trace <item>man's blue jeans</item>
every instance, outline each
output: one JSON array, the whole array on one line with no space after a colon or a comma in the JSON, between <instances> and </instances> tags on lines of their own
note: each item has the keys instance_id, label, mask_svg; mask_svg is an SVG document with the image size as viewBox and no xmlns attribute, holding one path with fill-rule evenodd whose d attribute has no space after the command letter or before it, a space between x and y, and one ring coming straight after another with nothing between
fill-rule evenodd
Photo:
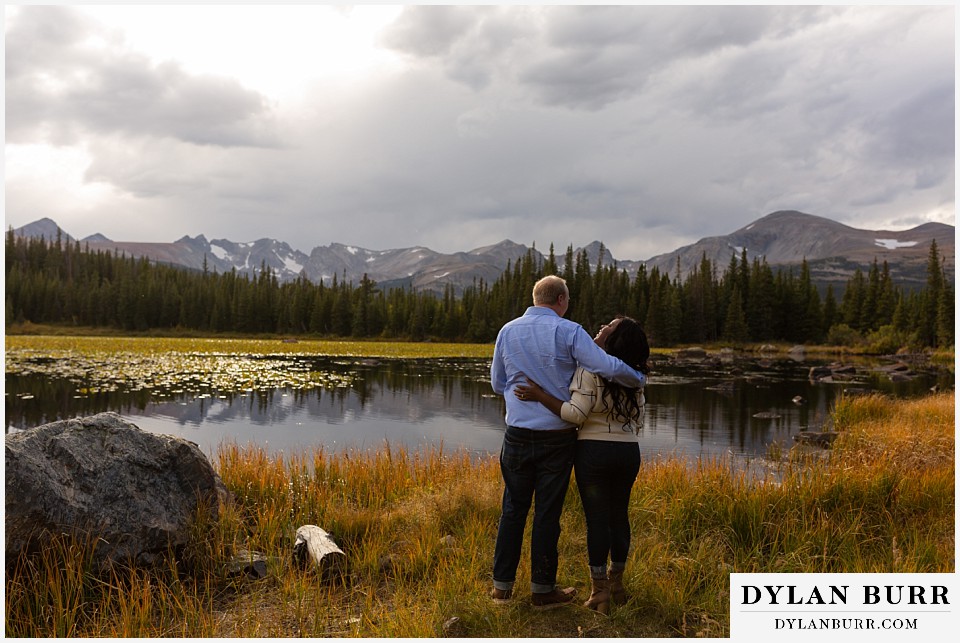
<instances>
[{"instance_id":1,"label":"man's blue jeans","mask_svg":"<svg viewBox=\"0 0 960 643\"><path fill-rule=\"evenodd\" d=\"M500 455L500 465L505 487L494 558L494 586L500 589L512 589L521 555L522 543L527 516L535 498L533 525L531 537L531 590L536 593L554 591L558 565L558 544L560 533L560 518L566 493L569 485L577 440L576 429L550 430L535 430L507 427Z\"/></svg>"}]
</instances>

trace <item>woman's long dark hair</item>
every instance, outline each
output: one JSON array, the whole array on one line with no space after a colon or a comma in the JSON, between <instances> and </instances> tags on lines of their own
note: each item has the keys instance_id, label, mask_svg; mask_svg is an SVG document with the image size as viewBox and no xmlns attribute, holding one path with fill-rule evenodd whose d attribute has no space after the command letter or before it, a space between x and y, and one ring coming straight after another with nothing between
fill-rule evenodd
<instances>
[{"instance_id":1,"label":"woman's long dark hair","mask_svg":"<svg viewBox=\"0 0 960 643\"><path fill-rule=\"evenodd\" d=\"M638 322L630 317L618 315L620 322L607 338L605 348L607 353L620 359L633 368L645 374L649 373L648 361L650 349L646 334ZM640 421L644 409L638 402L637 389L623 386L615 382L604 379L604 396L608 401L612 415L623 420L625 426L631 423Z\"/></svg>"}]
</instances>

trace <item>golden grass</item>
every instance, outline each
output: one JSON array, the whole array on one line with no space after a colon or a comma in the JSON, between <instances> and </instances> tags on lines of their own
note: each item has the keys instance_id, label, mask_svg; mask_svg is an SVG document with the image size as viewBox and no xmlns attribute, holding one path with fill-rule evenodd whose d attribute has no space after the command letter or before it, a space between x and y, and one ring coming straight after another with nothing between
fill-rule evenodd
<instances>
[{"instance_id":1,"label":"golden grass","mask_svg":"<svg viewBox=\"0 0 960 643\"><path fill-rule=\"evenodd\" d=\"M95 353L130 353L147 355L161 353L202 353L269 355L289 354L346 357L384 358L484 358L492 356L493 344L469 344L420 342L328 340L284 338L228 338L112 336L37 335L12 335L8 333L5 339L6 351L31 351L45 354L68 351L84 354Z\"/></svg>"},{"instance_id":2,"label":"golden grass","mask_svg":"<svg viewBox=\"0 0 960 643\"><path fill-rule=\"evenodd\" d=\"M577 605L545 613L531 611L527 595L529 560L520 562L517 599L507 607L494 606L486 599L502 488L496 458L474 460L463 453L447 454L438 449L411 452L387 446L373 453L326 454L322 449L292 456L269 456L260 448L223 445L215 464L236 499L215 524L196 524L191 545L168 563L151 570L117 570L107 578L93 574L88 564L91 542L68 538L54 542L44 556L20 560L7 574L5 629L7 636L212 637L293 636L440 637L454 617L453 633L471 637L614 637L729 636L729 572L949 572L954 571L954 397L951 393L906 402L877 396L840 399L833 418L841 434L828 458L813 461L784 459L775 475L760 481L715 460L692 467L679 459L644 462L630 504L634 539L625 582L632 599L605 618ZM291 554L294 532L301 524L316 524L331 532L348 557L348 574L333 582L293 564ZM572 484L563 518L559 581L587 590L584 523L576 491ZM225 570L230 554L240 547L268 555L268 578L257 580L229 577Z\"/></svg>"},{"instance_id":3,"label":"golden grass","mask_svg":"<svg viewBox=\"0 0 960 643\"><path fill-rule=\"evenodd\" d=\"M45 326L26 323L7 326L5 344L6 351L43 353L73 352L83 354L104 354L129 353L140 355L171 353L185 354L282 355L298 354L303 355L373 358L491 358L494 344L365 340L337 340L283 336L222 335L218 337L185 335L180 336L132 334L117 335L113 329ZM863 348L828 346L805 346L806 355L826 357L866 354ZM791 345L766 343L741 346L744 353L759 353L761 346L772 347L772 352L786 354ZM932 352L931 358L937 363L953 363L953 349ZM671 355L684 347L654 349L654 355ZM703 346L713 354L729 346L725 343Z\"/></svg>"}]
</instances>

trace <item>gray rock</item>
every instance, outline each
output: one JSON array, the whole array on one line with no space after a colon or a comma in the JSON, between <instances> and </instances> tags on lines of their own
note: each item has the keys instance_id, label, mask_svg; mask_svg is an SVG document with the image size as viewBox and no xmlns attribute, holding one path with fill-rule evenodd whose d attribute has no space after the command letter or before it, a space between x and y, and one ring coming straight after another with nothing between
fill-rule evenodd
<instances>
[{"instance_id":1,"label":"gray rock","mask_svg":"<svg viewBox=\"0 0 960 643\"><path fill-rule=\"evenodd\" d=\"M441 545L446 548L451 548L456 547L457 543L457 539L452 535L448 534L448 535L443 536L440 540Z\"/></svg>"},{"instance_id":2,"label":"gray rock","mask_svg":"<svg viewBox=\"0 0 960 643\"><path fill-rule=\"evenodd\" d=\"M847 387L843 389L843 394L853 396L862 395L867 395L873 392L869 389L861 387Z\"/></svg>"},{"instance_id":3,"label":"gray rock","mask_svg":"<svg viewBox=\"0 0 960 643\"><path fill-rule=\"evenodd\" d=\"M234 555L227 564L227 576L234 578L246 578L258 580L266 578L268 572L267 567L267 558L263 553L244 549L240 549Z\"/></svg>"},{"instance_id":4,"label":"gray rock","mask_svg":"<svg viewBox=\"0 0 960 643\"><path fill-rule=\"evenodd\" d=\"M814 366L809 369L808 378L812 381L817 381L832 376L832 371L829 366Z\"/></svg>"},{"instance_id":5,"label":"gray rock","mask_svg":"<svg viewBox=\"0 0 960 643\"><path fill-rule=\"evenodd\" d=\"M838 437L839 433L835 431L801 431L800 433L793 436L794 441L804 444L817 446L823 448L829 448L832 444L834 440Z\"/></svg>"},{"instance_id":6,"label":"gray rock","mask_svg":"<svg viewBox=\"0 0 960 643\"><path fill-rule=\"evenodd\" d=\"M729 381L724 381L715 386L705 387L705 390L709 390L718 392L725 395L732 395L736 388L736 382L727 380Z\"/></svg>"},{"instance_id":7,"label":"gray rock","mask_svg":"<svg viewBox=\"0 0 960 643\"><path fill-rule=\"evenodd\" d=\"M51 535L64 533L98 538L93 562L102 566L112 562L148 564L172 548L178 548L188 543L191 525L201 509L214 521L230 495L204 454L195 444L180 438L146 432L112 412L55 422L5 436L5 551L8 564L21 553L40 549Z\"/></svg>"},{"instance_id":8,"label":"gray rock","mask_svg":"<svg viewBox=\"0 0 960 643\"><path fill-rule=\"evenodd\" d=\"M760 412L753 414L752 418L761 419L777 419L781 418L781 415L775 412L771 411L767 411L763 412Z\"/></svg>"},{"instance_id":9,"label":"gray rock","mask_svg":"<svg viewBox=\"0 0 960 643\"><path fill-rule=\"evenodd\" d=\"M466 636L466 627L462 620L458 616L453 616L443 623L443 627L444 637L461 638Z\"/></svg>"},{"instance_id":10,"label":"gray rock","mask_svg":"<svg viewBox=\"0 0 960 643\"><path fill-rule=\"evenodd\" d=\"M831 365L831 369L833 373L838 374L844 374L849 375L856 374L857 370L854 365L844 365L838 364L836 365Z\"/></svg>"},{"instance_id":11,"label":"gray rock","mask_svg":"<svg viewBox=\"0 0 960 643\"><path fill-rule=\"evenodd\" d=\"M381 574L391 575L398 571L401 561L400 557L392 553L388 553L378 557L378 568Z\"/></svg>"}]
</instances>

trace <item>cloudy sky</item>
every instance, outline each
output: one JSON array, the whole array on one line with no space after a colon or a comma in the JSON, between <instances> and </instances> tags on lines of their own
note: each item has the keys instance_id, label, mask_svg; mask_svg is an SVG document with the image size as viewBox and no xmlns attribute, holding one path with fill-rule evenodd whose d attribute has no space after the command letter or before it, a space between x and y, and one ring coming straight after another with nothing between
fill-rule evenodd
<instances>
[{"instance_id":1,"label":"cloudy sky","mask_svg":"<svg viewBox=\"0 0 960 643\"><path fill-rule=\"evenodd\" d=\"M795 209L863 228L899 230L932 221L955 224L955 11L953 6L722 6L677 7L479 6L113 6L5 7L5 225L16 227L47 216L78 239L99 232L117 241L172 241L185 235L245 241L273 237L304 251L337 241L379 251L421 245L443 252L468 250L508 239L545 250L603 240L619 259L644 259L712 235L729 233L775 210Z\"/></svg>"}]
</instances>

